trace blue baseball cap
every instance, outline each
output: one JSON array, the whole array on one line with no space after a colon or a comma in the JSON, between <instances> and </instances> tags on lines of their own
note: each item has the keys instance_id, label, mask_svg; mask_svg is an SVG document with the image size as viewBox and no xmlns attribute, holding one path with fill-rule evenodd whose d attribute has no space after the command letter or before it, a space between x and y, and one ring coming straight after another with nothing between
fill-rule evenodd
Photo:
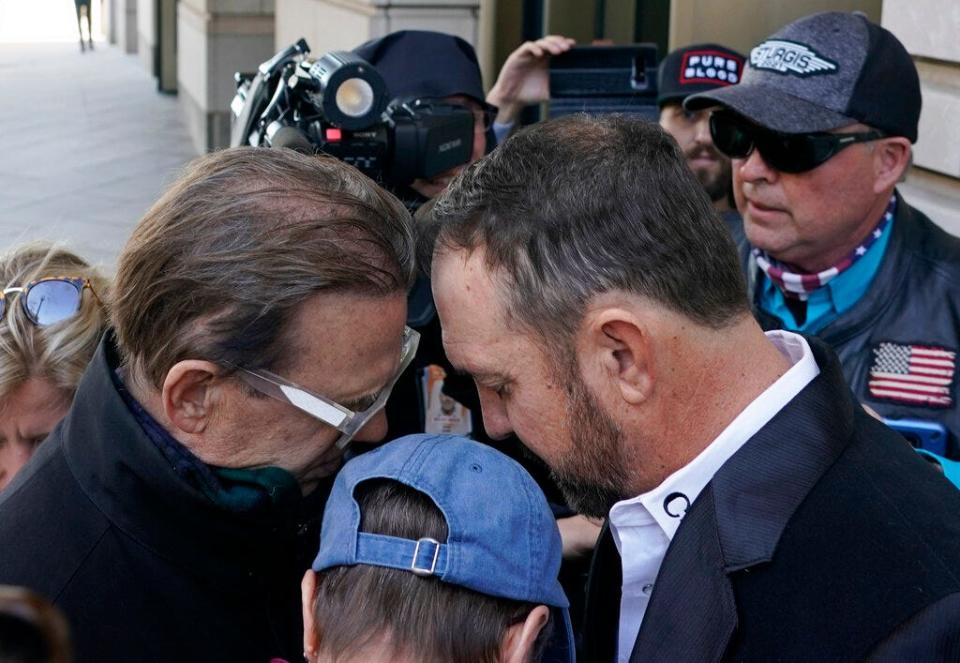
<instances>
[{"instance_id":1,"label":"blue baseball cap","mask_svg":"<svg viewBox=\"0 0 960 663\"><path fill-rule=\"evenodd\" d=\"M428 576L487 595L550 606L554 616L554 631L543 661L575 661L574 642L568 609L569 604L558 578L562 557L562 544L556 522L540 488L521 465L490 447L459 436L418 434L404 437L350 460L337 475L325 509L319 553L311 566L314 571L361 564L403 570L422 576ZM427 495L444 515L449 530L445 543L428 538L412 540L360 531L361 513L353 494L358 484L373 479L390 479Z\"/></svg>"}]
</instances>

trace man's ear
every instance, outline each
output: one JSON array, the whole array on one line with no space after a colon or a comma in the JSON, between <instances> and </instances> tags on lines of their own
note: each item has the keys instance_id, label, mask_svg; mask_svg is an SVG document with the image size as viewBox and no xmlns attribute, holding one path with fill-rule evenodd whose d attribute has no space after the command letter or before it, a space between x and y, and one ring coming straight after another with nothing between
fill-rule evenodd
<instances>
[{"instance_id":1,"label":"man's ear","mask_svg":"<svg viewBox=\"0 0 960 663\"><path fill-rule=\"evenodd\" d=\"M545 605L539 605L530 612L525 620L509 627L501 646L501 655L500 660L504 663L530 663L538 635L547 623L549 618L549 608ZM556 626L563 629L563 623Z\"/></svg>"},{"instance_id":2,"label":"man's ear","mask_svg":"<svg viewBox=\"0 0 960 663\"><path fill-rule=\"evenodd\" d=\"M640 404L649 398L654 380L650 332L638 317L624 309L609 308L588 315L585 320L581 348L586 353L585 372L596 372L598 367L602 374L594 377L614 385L622 398L631 405Z\"/></svg>"},{"instance_id":3,"label":"man's ear","mask_svg":"<svg viewBox=\"0 0 960 663\"><path fill-rule=\"evenodd\" d=\"M221 371L215 363L201 360L184 360L171 367L164 380L161 396L164 413L170 422L180 430L189 434L199 434L203 432L210 420L218 389L216 378Z\"/></svg>"},{"instance_id":4,"label":"man's ear","mask_svg":"<svg viewBox=\"0 0 960 663\"><path fill-rule=\"evenodd\" d=\"M315 662L317 658L318 641L314 613L314 605L316 598L316 590L317 578L316 574L312 569L308 569L305 573L301 583L302 614L304 631L303 642L303 650L304 658L311 663Z\"/></svg>"},{"instance_id":5,"label":"man's ear","mask_svg":"<svg viewBox=\"0 0 960 663\"><path fill-rule=\"evenodd\" d=\"M911 150L911 144L907 138L897 137L879 140L874 153L874 193L881 193L894 186L900 181L910 162Z\"/></svg>"}]
</instances>

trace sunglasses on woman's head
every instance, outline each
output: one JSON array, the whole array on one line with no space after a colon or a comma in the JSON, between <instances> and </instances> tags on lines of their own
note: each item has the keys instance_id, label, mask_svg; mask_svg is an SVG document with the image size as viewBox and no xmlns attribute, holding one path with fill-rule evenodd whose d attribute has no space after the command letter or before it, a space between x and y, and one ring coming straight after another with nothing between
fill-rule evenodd
<instances>
[{"instance_id":1,"label":"sunglasses on woman's head","mask_svg":"<svg viewBox=\"0 0 960 663\"><path fill-rule=\"evenodd\" d=\"M714 111L710 118L710 129L714 144L719 151L732 159L746 159L756 148L768 165L779 171L793 174L809 171L823 164L842 150L852 144L877 140L887 136L879 130L838 134L822 132L795 134L781 133L760 127L728 111Z\"/></svg>"},{"instance_id":2,"label":"sunglasses on woman's head","mask_svg":"<svg viewBox=\"0 0 960 663\"><path fill-rule=\"evenodd\" d=\"M83 290L87 288L97 297L89 279L76 277L49 277L33 281L22 287L11 287L0 291L0 319L6 314L8 303L13 301L7 295L18 295L25 314L30 321L38 326L49 326L73 317L80 311Z\"/></svg>"}]
</instances>

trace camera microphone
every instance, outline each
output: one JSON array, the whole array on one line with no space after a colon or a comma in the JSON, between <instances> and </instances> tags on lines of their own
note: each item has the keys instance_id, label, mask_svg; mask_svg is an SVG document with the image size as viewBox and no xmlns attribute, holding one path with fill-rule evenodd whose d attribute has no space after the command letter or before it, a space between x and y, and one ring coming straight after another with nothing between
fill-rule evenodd
<instances>
[{"instance_id":1,"label":"camera microphone","mask_svg":"<svg viewBox=\"0 0 960 663\"><path fill-rule=\"evenodd\" d=\"M316 154L317 150L316 146L310 141L304 132L297 128L292 126L284 126L276 130L270 139L270 147L285 147L304 154L312 155Z\"/></svg>"}]
</instances>

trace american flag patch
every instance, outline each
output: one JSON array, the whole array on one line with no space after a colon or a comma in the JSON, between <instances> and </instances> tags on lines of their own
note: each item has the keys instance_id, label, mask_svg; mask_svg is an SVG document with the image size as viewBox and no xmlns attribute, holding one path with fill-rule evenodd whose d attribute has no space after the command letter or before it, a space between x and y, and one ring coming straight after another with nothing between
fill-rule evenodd
<instances>
[{"instance_id":1,"label":"american flag patch","mask_svg":"<svg viewBox=\"0 0 960 663\"><path fill-rule=\"evenodd\" d=\"M875 398L931 407L950 407L954 403L951 392L955 373L955 352L941 348L883 342L873 349L874 361L870 370L868 386L870 395Z\"/></svg>"}]
</instances>

